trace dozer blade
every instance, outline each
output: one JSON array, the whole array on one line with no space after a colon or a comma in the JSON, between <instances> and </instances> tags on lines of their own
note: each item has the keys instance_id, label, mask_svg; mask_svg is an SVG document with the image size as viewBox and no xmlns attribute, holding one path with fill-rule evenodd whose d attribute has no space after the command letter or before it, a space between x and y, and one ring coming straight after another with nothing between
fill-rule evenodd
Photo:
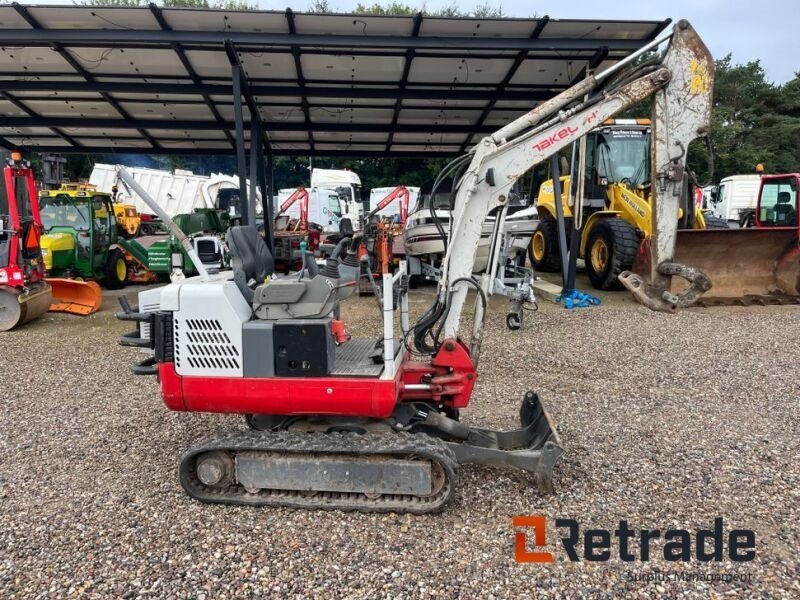
<instances>
[{"instance_id":1,"label":"dozer blade","mask_svg":"<svg viewBox=\"0 0 800 600\"><path fill-rule=\"evenodd\" d=\"M47 279L52 289L52 302L49 308L49 312L61 312L84 316L91 314L99 310L102 304L102 290L96 282L87 282L68 279Z\"/></svg>"},{"instance_id":2,"label":"dozer blade","mask_svg":"<svg viewBox=\"0 0 800 600\"><path fill-rule=\"evenodd\" d=\"M44 282L30 285L26 294L18 289L0 285L0 331L8 331L40 316L46 312L51 302L51 287Z\"/></svg>"},{"instance_id":3,"label":"dozer blade","mask_svg":"<svg viewBox=\"0 0 800 600\"><path fill-rule=\"evenodd\" d=\"M798 231L794 229L750 229L737 229L679 230L677 238L674 262L700 271L709 277L713 286L695 303L702 306L800 303L800 249L798 245ZM645 282L650 282L650 254L645 240L632 269ZM673 277L671 291L677 294L688 288L687 281L679 277Z\"/></svg>"}]
</instances>

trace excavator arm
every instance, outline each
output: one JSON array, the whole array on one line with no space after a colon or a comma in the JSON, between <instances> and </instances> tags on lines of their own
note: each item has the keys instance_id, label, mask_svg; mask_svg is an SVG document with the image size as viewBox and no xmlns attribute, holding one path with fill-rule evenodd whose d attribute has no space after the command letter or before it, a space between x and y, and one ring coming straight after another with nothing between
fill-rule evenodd
<instances>
[{"instance_id":1,"label":"excavator arm","mask_svg":"<svg viewBox=\"0 0 800 600\"><path fill-rule=\"evenodd\" d=\"M380 211L389 205L390 203L399 198L400 200L400 222L405 223L408 212L410 195L406 186L401 185L396 187L383 198L379 201L374 210L373 210L367 215L366 220L367 221Z\"/></svg>"},{"instance_id":2,"label":"excavator arm","mask_svg":"<svg viewBox=\"0 0 800 600\"><path fill-rule=\"evenodd\" d=\"M300 201L300 225L301 229L307 229L308 225L308 206L309 200L308 191L303 187L299 187L282 203L278 212L274 217L277 218L286 212L295 202Z\"/></svg>"},{"instance_id":3,"label":"excavator arm","mask_svg":"<svg viewBox=\"0 0 800 600\"><path fill-rule=\"evenodd\" d=\"M489 256L489 271L483 277L475 307L471 357L477 363L480 347L485 301L492 290L510 188L524 173L582 137L601 123L640 101L655 95L653 161L658 193L654 195L657 209L653 211L653 231L658 232L652 247L659 265L671 259L677 225L678 199L675 195L683 180L688 142L706 132L708 126L713 78L713 58L688 21L681 20L668 37L652 42L616 65L595 76L591 76L482 140L475 149L469 166L458 182L450 234L437 299L441 313L422 320L415 331L416 339L423 339L428 333L419 329L437 330L435 339L456 340L462 311L469 286L479 287L472 276L475 250L478 244L482 226L491 210L499 208ZM671 41L659 65L639 68L616 84L599 90L600 84L616 71L667 40ZM661 279L680 273L671 267L658 272ZM665 285L655 279L654 285Z\"/></svg>"}]
</instances>

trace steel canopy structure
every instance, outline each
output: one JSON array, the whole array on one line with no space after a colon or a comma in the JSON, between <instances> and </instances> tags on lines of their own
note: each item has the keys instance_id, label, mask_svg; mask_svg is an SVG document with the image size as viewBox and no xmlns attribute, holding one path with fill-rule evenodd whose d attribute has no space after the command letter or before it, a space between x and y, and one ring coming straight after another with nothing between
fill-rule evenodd
<instances>
[{"instance_id":1,"label":"steel canopy structure","mask_svg":"<svg viewBox=\"0 0 800 600\"><path fill-rule=\"evenodd\" d=\"M262 11L171 9L157 7L32 6L16 4L0 6L0 146L45 152L187 154L240 153L240 162L246 145L283 155L368 156L442 156L462 153L478 140L583 77L588 69L603 68L626 56L659 34L670 21L585 21L548 19L492 19L373 16Z\"/></svg>"}]
</instances>

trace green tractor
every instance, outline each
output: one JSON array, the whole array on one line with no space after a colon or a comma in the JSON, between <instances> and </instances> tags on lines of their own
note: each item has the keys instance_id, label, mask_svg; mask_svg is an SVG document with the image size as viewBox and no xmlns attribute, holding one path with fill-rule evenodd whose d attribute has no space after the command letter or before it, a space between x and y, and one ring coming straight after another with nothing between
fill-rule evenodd
<instances>
[{"instance_id":1,"label":"green tractor","mask_svg":"<svg viewBox=\"0 0 800 600\"><path fill-rule=\"evenodd\" d=\"M172 220L190 239L201 261L207 268L222 269L229 266L228 256L221 237L230 228L230 218L228 214L214 209L196 209L193 213L176 215ZM197 274L194 265L174 235L170 234L161 239L152 243L146 248L135 240L119 240L119 245L130 255L143 261L151 272L161 279L165 279L173 269L173 255L178 254L182 255L182 269L185 275L190 276Z\"/></svg>"},{"instance_id":2,"label":"green tractor","mask_svg":"<svg viewBox=\"0 0 800 600\"><path fill-rule=\"evenodd\" d=\"M44 262L48 277L101 281L107 289L118 289L124 287L128 279L129 268L125 253L117 245L117 227L111 194L96 191L93 187L67 183L59 189L40 191L39 198L44 234L41 238L41 245Z\"/></svg>"}]
</instances>

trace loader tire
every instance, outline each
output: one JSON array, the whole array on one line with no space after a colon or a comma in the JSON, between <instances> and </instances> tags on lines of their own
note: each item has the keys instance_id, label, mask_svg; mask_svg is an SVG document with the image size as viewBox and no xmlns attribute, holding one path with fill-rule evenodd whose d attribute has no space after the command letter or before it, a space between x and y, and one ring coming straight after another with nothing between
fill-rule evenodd
<instances>
[{"instance_id":1,"label":"loader tire","mask_svg":"<svg viewBox=\"0 0 800 600\"><path fill-rule=\"evenodd\" d=\"M108 256L104 271L104 278L103 283L106 288L110 290L116 290L124 287L127 279L127 264L123 255L119 249L115 248L110 250Z\"/></svg>"},{"instance_id":2,"label":"loader tire","mask_svg":"<svg viewBox=\"0 0 800 600\"><path fill-rule=\"evenodd\" d=\"M602 221L592 228L587 240L585 255L586 272L592 284L596 289L605 290L619 290L623 287L617 276L624 271L631 269L640 244L640 238L633 226L619 218L609 218Z\"/></svg>"},{"instance_id":3,"label":"loader tire","mask_svg":"<svg viewBox=\"0 0 800 600\"><path fill-rule=\"evenodd\" d=\"M545 216L540 221L532 237L528 247L528 253L531 264L534 270L544 272L559 272L561 269L561 259L559 246L557 221L552 216Z\"/></svg>"},{"instance_id":4,"label":"loader tire","mask_svg":"<svg viewBox=\"0 0 800 600\"><path fill-rule=\"evenodd\" d=\"M728 229L729 227L728 221L725 219L711 215L704 215L705 227L707 229Z\"/></svg>"}]
</instances>

